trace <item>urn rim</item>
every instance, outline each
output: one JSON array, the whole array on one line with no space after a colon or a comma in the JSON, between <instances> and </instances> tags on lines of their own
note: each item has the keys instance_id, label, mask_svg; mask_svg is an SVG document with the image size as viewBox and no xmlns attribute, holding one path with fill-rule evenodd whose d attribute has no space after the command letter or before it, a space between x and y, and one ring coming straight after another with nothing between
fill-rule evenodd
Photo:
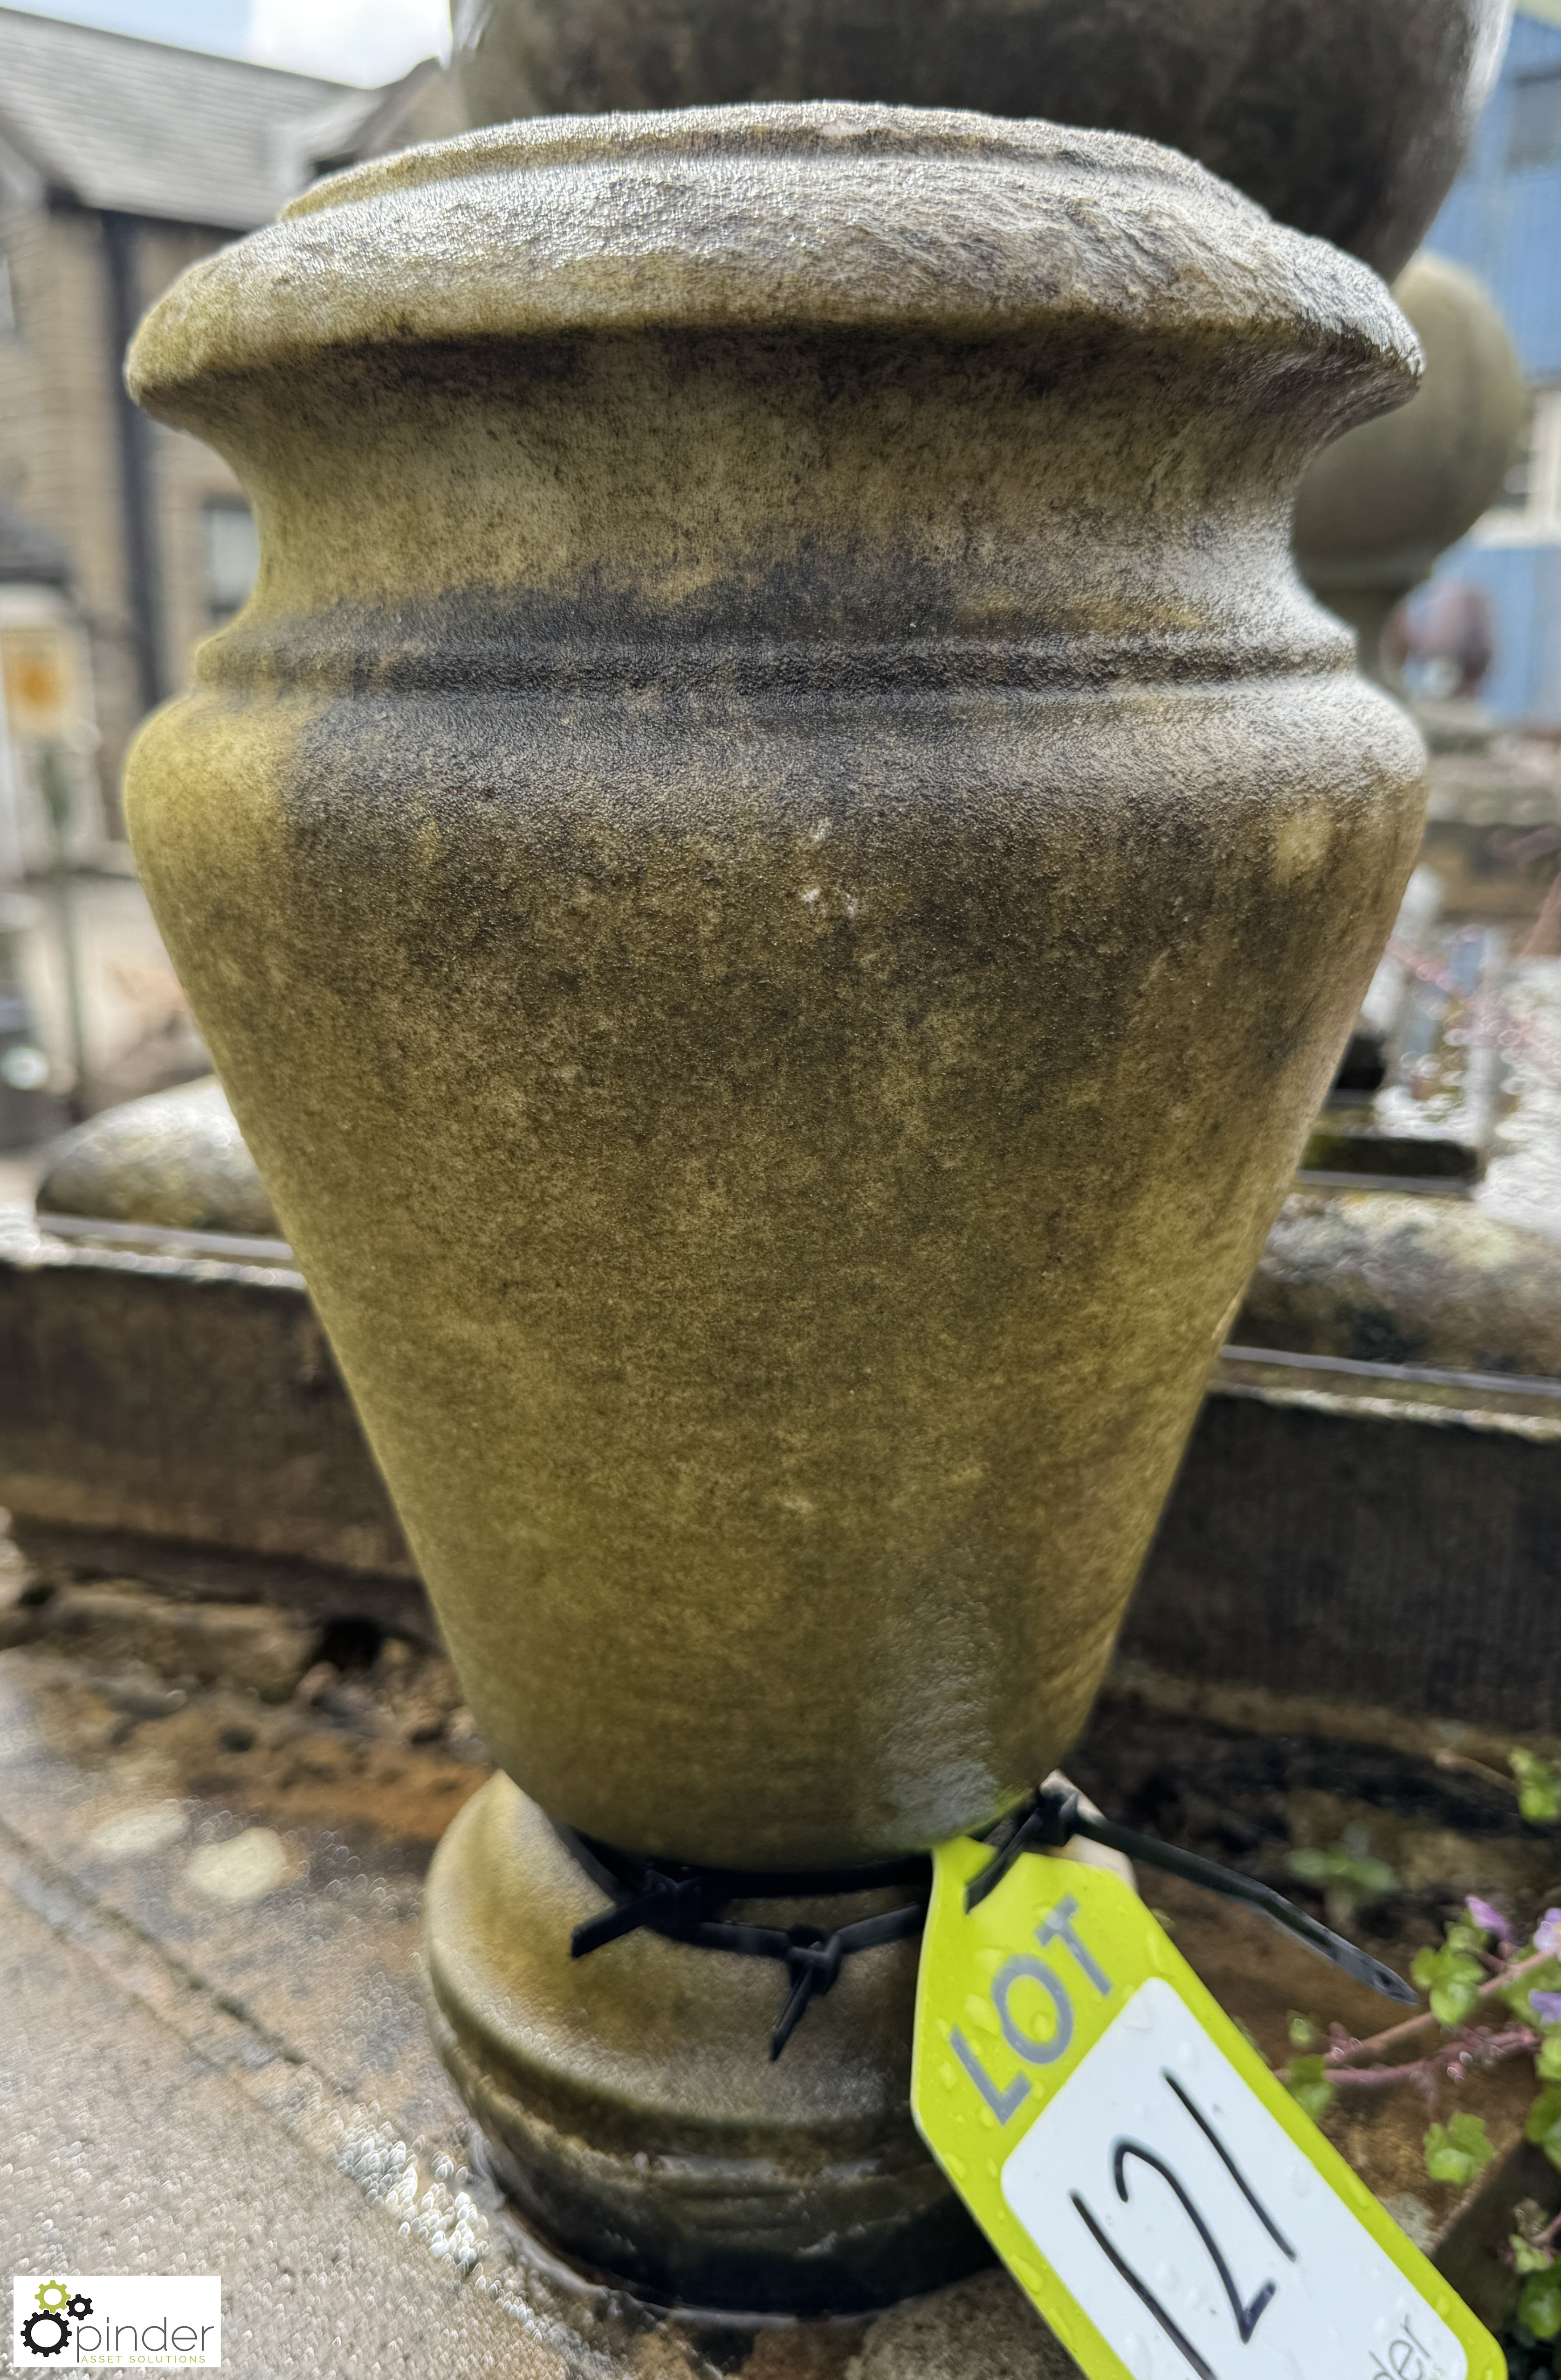
<instances>
[{"instance_id":1,"label":"urn rim","mask_svg":"<svg viewBox=\"0 0 1561 2380\"><path fill-rule=\"evenodd\" d=\"M1420 374L1415 334L1372 270L1325 242L1291 230L1189 158L1136 137L957 111L817 102L523 120L400 152L333 176L299 196L273 225L191 267L150 312L130 352L129 386L139 401L158 413L200 387L341 349L402 349L462 341L507 342L587 332L878 332L955 339L1120 336L1190 345L1213 337L1234 370L1298 364L1332 386L1336 429L1405 401Z\"/></svg>"},{"instance_id":2,"label":"urn rim","mask_svg":"<svg viewBox=\"0 0 1561 2380\"><path fill-rule=\"evenodd\" d=\"M280 210L278 221L297 220L363 198L501 171L527 172L647 161L785 160L978 160L1099 169L1103 165L1183 189L1212 184L1236 208L1272 222L1260 204L1178 150L1138 135L1061 124L1042 117L1005 118L970 109L847 101L815 100L734 103L723 105L525 116L359 162L321 177Z\"/></svg>"}]
</instances>

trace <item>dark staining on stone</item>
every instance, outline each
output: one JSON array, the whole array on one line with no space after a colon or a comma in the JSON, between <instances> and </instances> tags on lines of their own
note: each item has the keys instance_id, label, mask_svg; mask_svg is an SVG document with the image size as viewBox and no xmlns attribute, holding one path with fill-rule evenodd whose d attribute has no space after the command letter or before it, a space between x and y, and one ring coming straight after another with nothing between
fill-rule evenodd
<instances>
[{"instance_id":1,"label":"dark staining on stone","mask_svg":"<svg viewBox=\"0 0 1561 2380\"><path fill-rule=\"evenodd\" d=\"M137 747L128 807L154 906L366 1425L484 1740L502 1767L441 1848L428 1902L437 2037L523 2202L548 2207L576 2251L693 2298L858 2306L959 2267L974 2240L909 2126L904 2096L914 1957L867 1953L770 2070L771 1984L655 1937L569 1961L582 1885L543 1813L641 1854L773 1869L873 1860L988 1821L1058 1761L1083 1725L1222 1331L1334 1068L1415 850L1421 751L1290 572L1288 505L1309 452L1411 385L1403 328L1361 269L1294 239L1185 164L1081 133L826 110L506 133L375 167L208 266L144 331L136 370L160 413L218 437L256 494L265 555L257 598ZM322 342L278 268L332 279L330 320L381 323L373 360ZM599 218L603 159L656 201Z\"/></svg>"}]
</instances>

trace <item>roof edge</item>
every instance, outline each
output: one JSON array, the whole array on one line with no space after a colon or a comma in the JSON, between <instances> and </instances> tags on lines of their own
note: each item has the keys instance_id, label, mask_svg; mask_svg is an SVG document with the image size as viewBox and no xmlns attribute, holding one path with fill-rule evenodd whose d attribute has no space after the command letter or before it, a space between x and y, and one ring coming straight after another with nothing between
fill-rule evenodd
<instances>
[{"instance_id":1,"label":"roof edge","mask_svg":"<svg viewBox=\"0 0 1561 2380\"><path fill-rule=\"evenodd\" d=\"M55 30L93 42L122 44L194 58L251 75L261 75L295 83L327 94L372 90L375 86L360 86L306 74L221 51L208 50L54 16L46 10L6 6L0 1L0 25L7 19L34 24L43 23Z\"/></svg>"}]
</instances>

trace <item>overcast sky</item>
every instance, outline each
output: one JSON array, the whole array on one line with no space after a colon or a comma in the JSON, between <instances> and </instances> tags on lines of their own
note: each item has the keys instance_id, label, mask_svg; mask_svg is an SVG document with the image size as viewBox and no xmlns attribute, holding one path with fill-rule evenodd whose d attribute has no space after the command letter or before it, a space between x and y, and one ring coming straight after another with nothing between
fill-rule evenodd
<instances>
[{"instance_id":1,"label":"overcast sky","mask_svg":"<svg viewBox=\"0 0 1561 2380\"><path fill-rule=\"evenodd\" d=\"M7 0L7 5L148 38L237 55L346 81L374 85L393 79L424 56L448 49L447 0Z\"/></svg>"}]
</instances>

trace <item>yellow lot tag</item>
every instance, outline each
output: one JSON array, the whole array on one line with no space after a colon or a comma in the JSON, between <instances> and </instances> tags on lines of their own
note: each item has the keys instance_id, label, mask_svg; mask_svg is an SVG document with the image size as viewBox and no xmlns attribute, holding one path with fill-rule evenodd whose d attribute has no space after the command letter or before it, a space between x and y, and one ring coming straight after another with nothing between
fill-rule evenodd
<instances>
[{"instance_id":1,"label":"yellow lot tag","mask_svg":"<svg viewBox=\"0 0 1561 2380\"><path fill-rule=\"evenodd\" d=\"M913 2112L926 2143L1007 2265L1092 2380L1506 2380L1502 2351L1264 2065L1128 1886L1111 1873L1029 1852L969 1914L963 1889L991 1853L962 1836L939 1847L920 1969L913 2080Z\"/></svg>"}]
</instances>

